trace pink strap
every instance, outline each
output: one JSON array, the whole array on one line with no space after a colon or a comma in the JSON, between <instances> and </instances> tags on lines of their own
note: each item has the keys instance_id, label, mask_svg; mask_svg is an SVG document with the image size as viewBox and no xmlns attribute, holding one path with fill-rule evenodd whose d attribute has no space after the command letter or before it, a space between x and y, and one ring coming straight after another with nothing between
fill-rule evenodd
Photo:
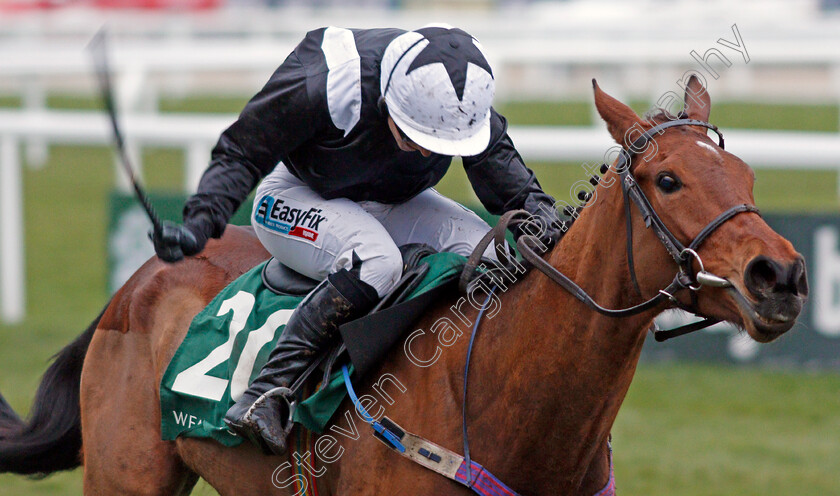
<instances>
[{"instance_id":1,"label":"pink strap","mask_svg":"<svg viewBox=\"0 0 840 496\"><path fill-rule=\"evenodd\" d=\"M475 462L471 462L471 469L472 485L469 484L466 477L466 461L463 461L457 472L455 479L463 484L468 486L475 492L483 496L520 496L516 492L511 489L494 476L482 466Z\"/></svg>"},{"instance_id":2,"label":"pink strap","mask_svg":"<svg viewBox=\"0 0 840 496\"><path fill-rule=\"evenodd\" d=\"M609 453L609 457L610 473L608 482L606 486L593 496L615 496L616 492L616 487L614 475L614 469L611 446L608 444Z\"/></svg>"}]
</instances>

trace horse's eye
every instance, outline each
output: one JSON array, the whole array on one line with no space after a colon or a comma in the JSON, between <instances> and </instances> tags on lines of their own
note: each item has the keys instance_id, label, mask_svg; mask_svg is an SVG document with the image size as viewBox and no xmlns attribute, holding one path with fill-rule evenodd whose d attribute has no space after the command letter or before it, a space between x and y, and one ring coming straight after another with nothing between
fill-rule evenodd
<instances>
[{"instance_id":1,"label":"horse's eye","mask_svg":"<svg viewBox=\"0 0 840 496\"><path fill-rule=\"evenodd\" d=\"M657 185L659 189L666 193L673 193L681 188L682 184L679 179L669 173L661 173L657 179Z\"/></svg>"}]
</instances>

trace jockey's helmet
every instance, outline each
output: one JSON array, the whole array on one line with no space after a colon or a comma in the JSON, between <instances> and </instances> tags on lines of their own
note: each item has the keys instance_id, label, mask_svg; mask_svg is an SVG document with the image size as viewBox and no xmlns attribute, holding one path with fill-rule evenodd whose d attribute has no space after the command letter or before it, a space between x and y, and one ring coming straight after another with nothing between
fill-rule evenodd
<instances>
[{"instance_id":1,"label":"jockey's helmet","mask_svg":"<svg viewBox=\"0 0 840 496\"><path fill-rule=\"evenodd\" d=\"M386 47L381 66L381 92L380 105L387 107L387 112L406 136L420 146L438 154L468 156L480 154L487 148L490 137L490 110L495 91L495 84L492 70L478 41L462 30L441 24L435 24L401 34Z\"/></svg>"}]
</instances>

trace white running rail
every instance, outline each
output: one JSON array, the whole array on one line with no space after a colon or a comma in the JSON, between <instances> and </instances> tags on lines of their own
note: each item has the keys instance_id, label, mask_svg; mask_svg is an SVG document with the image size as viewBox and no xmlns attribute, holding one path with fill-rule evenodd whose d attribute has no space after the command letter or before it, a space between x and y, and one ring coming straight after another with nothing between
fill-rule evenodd
<instances>
[{"instance_id":1,"label":"white running rail","mask_svg":"<svg viewBox=\"0 0 840 496\"><path fill-rule=\"evenodd\" d=\"M22 158L20 152L23 144L33 140L51 144L67 143L110 146L112 137L105 113L87 111L29 110L0 110L0 320L8 323L21 322L25 313L25 292L23 230L23 204L21 178ZM184 149L186 158L184 191L193 192L209 160L211 149L221 132L236 119L236 115L171 114L127 114L122 121L130 149L135 151L144 146L163 146ZM840 133L725 130L727 148L753 166L761 168L840 170ZM598 127L511 127L510 133L525 161L567 161L599 163L613 143L606 131ZM119 186L128 192L128 183L123 180ZM143 164L135 160L139 174ZM116 177L123 178L123 171L117 171Z\"/></svg>"}]
</instances>

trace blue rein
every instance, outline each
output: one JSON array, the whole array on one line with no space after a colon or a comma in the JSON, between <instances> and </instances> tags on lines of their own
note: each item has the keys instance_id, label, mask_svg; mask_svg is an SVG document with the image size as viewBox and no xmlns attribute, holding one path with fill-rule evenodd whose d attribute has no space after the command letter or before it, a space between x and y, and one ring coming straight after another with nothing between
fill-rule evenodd
<instances>
[{"instance_id":1,"label":"blue rein","mask_svg":"<svg viewBox=\"0 0 840 496\"><path fill-rule=\"evenodd\" d=\"M464 370L464 382L462 408L462 426L463 438L464 456L466 464L466 475L468 487L472 488L474 482L472 478L471 467L471 461L469 448L467 424L467 389L471 356L473 347L481 319L497 287L494 285L490 291L485 301L480 309L472 330L467 352Z\"/></svg>"},{"instance_id":2,"label":"blue rein","mask_svg":"<svg viewBox=\"0 0 840 496\"><path fill-rule=\"evenodd\" d=\"M406 449L397 436L389 430L384 427L380 422L376 421L362 405L357 396L352 385L348 368L344 364L342 371L347 390L353 404L364 420L370 424L374 430L382 436L397 450L401 453L405 453Z\"/></svg>"}]
</instances>

